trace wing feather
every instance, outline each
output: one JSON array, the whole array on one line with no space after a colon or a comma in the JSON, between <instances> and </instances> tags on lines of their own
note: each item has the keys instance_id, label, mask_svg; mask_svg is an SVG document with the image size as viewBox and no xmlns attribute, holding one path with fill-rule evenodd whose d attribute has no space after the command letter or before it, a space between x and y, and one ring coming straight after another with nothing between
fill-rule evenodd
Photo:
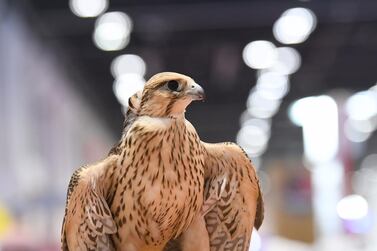
<instances>
[{"instance_id":1,"label":"wing feather","mask_svg":"<svg viewBox=\"0 0 377 251\"><path fill-rule=\"evenodd\" d=\"M115 250L110 239L109 235L116 233L117 229L106 199L112 200L114 189L111 185L111 180L113 169L116 165L117 157L121 152L122 148L122 138L118 144L111 149L107 158L101 162L95 165L81 168L75 171L71 178L68 188L66 206L62 229L62 251L75 250ZM141 92L137 92L129 98L128 108L125 114L125 118L123 128L123 138L127 135L129 129L137 117L137 112L140 106Z\"/></svg>"},{"instance_id":2,"label":"wing feather","mask_svg":"<svg viewBox=\"0 0 377 251\"><path fill-rule=\"evenodd\" d=\"M205 172L206 180L206 185L204 197L210 204L212 199L218 197L213 204L205 215L206 225L209 234L211 250L222 251L244 251L248 250L253 227L259 228L263 220L263 201L258 179L254 168L251 162L243 150L238 145L231 143L227 143L213 144L203 143L206 154ZM221 188L224 184L218 180L222 179L226 182L225 187ZM219 197L219 191L221 191L221 195Z\"/></svg>"},{"instance_id":3,"label":"wing feather","mask_svg":"<svg viewBox=\"0 0 377 251\"><path fill-rule=\"evenodd\" d=\"M109 236L117 231L116 225L114 221L110 210L105 198L108 198L110 176L111 170L116 164L116 156L109 156L109 157L95 165L81 168L75 171L71 178L68 188L66 206L62 229L62 251L77 250L81 251L92 250L100 250L107 251L114 250L113 244Z\"/></svg>"}]
</instances>

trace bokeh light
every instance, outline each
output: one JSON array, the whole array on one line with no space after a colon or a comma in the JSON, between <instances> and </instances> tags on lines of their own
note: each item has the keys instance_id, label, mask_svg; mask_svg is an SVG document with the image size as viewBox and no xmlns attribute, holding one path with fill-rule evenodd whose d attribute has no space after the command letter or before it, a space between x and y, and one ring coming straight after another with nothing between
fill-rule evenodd
<instances>
[{"instance_id":1,"label":"bokeh light","mask_svg":"<svg viewBox=\"0 0 377 251\"><path fill-rule=\"evenodd\" d=\"M142 90L144 88L145 80L143 77L137 74L131 73L127 73L129 74L124 74L122 75L114 81L113 87L114 93L118 100L120 104L127 108L128 105L128 101L129 97L130 97L137 92Z\"/></svg>"},{"instance_id":2,"label":"bokeh light","mask_svg":"<svg viewBox=\"0 0 377 251\"><path fill-rule=\"evenodd\" d=\"M257 92L252 92L247 101L247 109L252 116L257 118L261 118L264 119L269 118L276 114L278 110L280 105L280 101L279 100L275 100L267 99L266 98L262 96Z\"/></svg>"},{"instance_id":3,"label":"bokeh light","mask_svg":"<svg viewBox=\"0 0 377 251\"><path fill-rule=\"evenodd\" d=\"M262 240L258 232L255 228L253 228L252 235L251 237L249 251L261 251L262 249Z\"/></svg>"},{"instance_id":4,"label":"bokeh light","mask_svg":"<svg viewBox=\"0 0 377 251\"><path fill-rule=\"evenodd\" d=\"M96 20L94 33L93 38L96 46L101 49L107 51L121 50L128 44L129 40L129 36L132 29L132 22L129 16L122 12L109 12L102 15Z\"/></svg>"},{"instance_id":5,"label":"bokeh light","mask_svg":"<svg viewBox=\"0 0 377 251\"><path fill-rule=\"evenodd\" d=\"M245 64L252 68L257 69L263 69L271 67L276 62L277 58L277 53L276 48L273 43L263 40L257 40L259 41L254 41L247 44L243 50L243 54L242 54Z\"/></svg>"},{"instance_id":6,"label":"bokeh light","mask_svg":"<svg viewBox=\"0 0 377 251\"><path fill-rule=\"evenodd\" d=\"M358 124L354 122L350 122L353 120L347 119L344 126L344 133L345 135L350 141L355 142L357 143L366 141L371 135L371 131L373 130L358 130L361 129L367 129L369 128L357 127Z\"/></svg>"},{"instance_id":7,"label":"bokeh light","mask_svg":"<svg viewBox=\"0 0 377 251\"><path fill-rule=\"evenodd\" d=\"M377 96L375 92L371 91L364 91L353 94L347 101L346 106L346 108L349 117L355 120L368 120L370 119L377 114Z\"/></svg>"},{"instance_id":8,"label":"bokeh light","mask_svg":"<svg viewBox=\"0 0 377 251\"><path fill-rule=\"evenodd\" d=\"M276 39L280 42L284 44L295 44L304 42L309 36L311 32L315 29L316 23L316 17L312 11L308 9L304 8L293 8L285 11L281 16L274 24L273 29L273 33Z\"/></svg>"},{"instance_id":9,"label":"bokeh light","mask_svg":"<svg viewBox=\"0 0 377 251\"><path fill-rule=\"evenodd\" d=\"M11 227L12 222L12 218L11 214L8 209L4 205L0 203L0 240L5 236L10 229Z\"/></svg>"},{"instance_id":10,"label":"bokeh light","mask_svg":"<svg viewBox=\"0 0 377 251\"><path fill-rule=\"evenodd\" d=\"M132 54L125 54L117 57L112 61L111 66L111 72L114 78L117 78L125 74L133 73L142 76L144 76L146 71L146 65L144 61L140 56Z\"/></svg>"},{"instance_id":11,"label":"bokeh light","mask_svg":"<svg viewBox=\"0 0 377 251\"><path fill-rule=\"evenodd\" d=\"M257 81L256 90L259 94L261 96L266 99L276 100L280 100L282 98L288 93L289 89L289 81L287 76L276 72L267 71L260 74Z\"/></svg>"},{"instance_id":12,"label":"bokeh light","mask_svg":"<svg viewBox=\"0 0 377 251\"><path fill-rule=\"evenodd\" d=\"M361 164L361 168L364 169L373 169L377 171L377 154L369 154L371 155L367 155L363 160Z\"/></svg>"},{"instance_id":13,"label":"bokeh light","mask_svg":"<svg viewBox=\"0 0 377 251\"><path fill-rule=\"evenodd\" d=\"M277 59L275 63L272 67L271 70L278 73L282 74L286 74L286 75L295 73L300 67L301 65L301 57L299 53L296 49L289 47L279 47L281 48L277 48L277 55L278 55Z\"/></svg>"},{"instance_id":14,"label":"bokeh light","mask_svg":"<svg viewBox=\"0 0 377 251\"><path fill-rule=\"evenodd\" d=\"M246 126L251 125L256 126L260 128L266 133L269 135L270 134L271 122L270 120L254 118L251 118L247 120L242 124L242 126Z\"/></svg>"},{"instance_id":15,"label":"bokeh light","mask_svg":"<svg viewBox=\"0 0 377 251\"><path fill-rule=\"evenodd\" d=\"M247 125L242 127L238 133L237 138L237 142L245 151L250 157L256 157L261 155L266 149L268 141L270 136L267 131L263 129L263 128L256 125Z\"/></svg>"},{"instance_id":16,"label":"bokeh light","mask_svg":"<svg viewBox=\"0 0 377 251\"><path fill-rule=\"evenodd\" d=\"M70 0L69 2L69 6L72 12L77 16L86 18L89 17L95 17L99 15L105 11L107 9L108 5L108 0Z\"/></svg>"},{"instance_id":17,"label":"bokeh light","mask_svg":"<svg viewBox=\"0 0 377 251\"><path fill-rule=\"evenodd\" d=\"M353 220L360 219L368 215L368 203L365 198L359 195L353 194L345 197L338 202L337 207L336 209L339 216L341 218L345 220Z\"/></svg>"},{"instance_id":18,"label":"bokeh light","mask_svg":"<svg viewBox=\"0 0 377 251\"><path fill-rule=\"evenodd\" d=\"M295 101L295 102L291 104L288 110L288 114L290 119L294 124L298 126L302 126L304 122L305 118L304 114L306 114L306 111L307 107L310 107L313 101L313 97L306 97Z\"/></svg>"},{"instance_id":19,"label":"bokeh light","mask_svg":"<svg viewBox=\"0 0 377 251\"><path fill-rule=\"evenodd\" d=\"M362 120L355 120L351 118L348 118L346 122L346 123L350 123L349 124L354 130L365 133L370 133L376 129L376 126L373 120L372 119Z\"/></svg>"},{"instance_id":20,"label":"bokeh light","mask_svg":"<svg viewBox=\"0 0 377 251\"><path fill-rule=\"evenodd\" d=\"M376 198L377 194L377 154L370 154L365 157L361 162L360 168L353 176L352 183L354 191L358 193L366 196L369 198Z\"/></svg>"},{"instance_id":21,"label":"bokeh light","mask_svg":"<svg viewBox=\"0 0 377 251\"><path fill-rule=\"evenodd\" d=\"M320 163L328 161L334 158L338 150L339 139L338 124L338 110L336 102L332 97L326 95L307 97L296 101L289 107L289 116L292 122L303 127L304 147L305 158L314 163Z\"/></svg>"}]
</instances>

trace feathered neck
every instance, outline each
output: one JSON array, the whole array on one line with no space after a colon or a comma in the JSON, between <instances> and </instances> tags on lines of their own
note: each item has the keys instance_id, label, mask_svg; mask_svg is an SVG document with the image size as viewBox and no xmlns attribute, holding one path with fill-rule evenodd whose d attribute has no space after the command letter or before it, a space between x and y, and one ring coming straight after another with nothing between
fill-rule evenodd
<instances>
[{"instance_id":1,"label":"feathered neck","mask_svg":"<svg viewBox=\"0 0 377 251\"><path fill-rule=\"evenodd\" d=\"M146 117L152 119L158 119L175 120L185 120L185 112L181 113L165 115L158 115L146 114L140 113L136 116L141 117Z\"/></svg>"}]
</instances>

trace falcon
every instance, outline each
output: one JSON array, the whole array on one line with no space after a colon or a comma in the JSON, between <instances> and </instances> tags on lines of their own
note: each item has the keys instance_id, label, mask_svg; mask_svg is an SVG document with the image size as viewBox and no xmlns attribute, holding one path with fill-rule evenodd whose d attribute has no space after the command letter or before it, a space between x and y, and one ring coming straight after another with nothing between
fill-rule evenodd
<instances>
[{"instance_id":1,"label":"falcon","mask_svg":"<svg viewBox=\"0 0 377 251\"><path fill-rule=\"evenodd\" d=\"M259 228L263 219L263 200L255 170L244 151L234 143L209 144L201 141L194 127L184 116L186 108L192 101L204 99L204 89L191 78L182 74L170 72L155 74L146 84L142 92L137 93L130 98L122 135L118 144L112 149L107 157L97 163L81 167L73 173L68 188L65 212L62 229L62 250L100 250L145 251L181 250L185 251L204 250L244 251L248 250L253 227Z\"/></svg>"}]
</instances>

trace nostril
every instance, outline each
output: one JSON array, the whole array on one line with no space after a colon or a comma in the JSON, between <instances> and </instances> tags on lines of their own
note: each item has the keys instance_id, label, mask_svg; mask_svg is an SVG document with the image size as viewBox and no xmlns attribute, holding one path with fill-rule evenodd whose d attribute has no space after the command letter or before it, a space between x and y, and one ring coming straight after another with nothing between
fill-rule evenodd
<instances>
[{"instance_id":1,"label":"nostril","mask_svg":"<svg viewBox=\"0 0 377 251\"><path fill-rule=\"evenodd\" d=\"M196 87L193 85L190 87L193 89Z\"/></svg>"}]
</instances>

